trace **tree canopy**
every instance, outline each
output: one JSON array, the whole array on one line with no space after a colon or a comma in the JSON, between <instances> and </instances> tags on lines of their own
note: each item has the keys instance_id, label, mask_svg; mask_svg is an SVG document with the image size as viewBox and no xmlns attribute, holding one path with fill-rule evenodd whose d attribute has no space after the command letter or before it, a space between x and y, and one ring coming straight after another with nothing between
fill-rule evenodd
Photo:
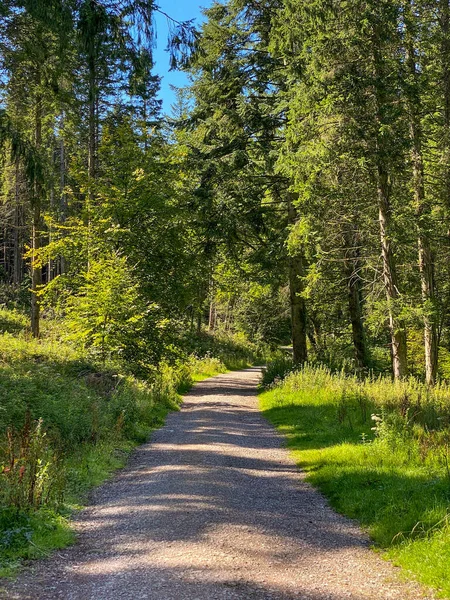
<instances>
[{"instance_id":1,"label":"tree canopy","mask_svg":"<svg viewBox=\"0 0 450 600\"><path fill-rule=\"evenodd\" d=\"M180 92L171 119L162 114L152 52L155 41L153 13L161 9L152 1L101 2L89 0L55 0L51 2L6 1L0 11L2 192L1 197L1 276L4 301L22 301L29 307L33 334L39 336L39 315L51 311L70 319L85 345L96 347L102 318L116 320L121 340L103 337L103 352L125 352L139 367L172 354L185 331L224 330L244 333L254 341L293 346L294 363L317 360L364 370L390 370L397 379L413 373L434 384L449 350L450 75L450 5L411 0L350 2L287 0L226 0L206 9L204 25L196 32L191 23L172 22L170 49L173 68L185 69L192 84ZM95 323L81 325L86 309ZM108 301L115 312L106 317Z\"/></svg>"}]
</instances>

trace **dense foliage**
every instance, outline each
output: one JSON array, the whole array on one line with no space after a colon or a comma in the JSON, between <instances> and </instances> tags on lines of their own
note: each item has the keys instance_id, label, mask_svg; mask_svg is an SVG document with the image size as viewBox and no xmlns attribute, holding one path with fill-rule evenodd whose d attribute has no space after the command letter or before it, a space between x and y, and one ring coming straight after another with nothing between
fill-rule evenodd
<instances>
[{"instance_id":1,"label":"dense foliage","mask_svg":"<svg viewBox=\"0 0 450 600\"><path fill-rule=\"evenodd\" d=\"M57 504L60 484L48 487L62 439L65 461L80 447L94 447L113 431L129 444L150 430L156 395L165 407L200 368L210 372L247 363L280 346L292 347L292 357L281 352L266 371L265 382L278 381L297 368L286 384L316 376L301 365L324 363L342 379L327 374L320 385L336 399L347 393L383 414L378 438L399 427L417 405L405 444L417 458L431 439L441 453L448 451L447 383L450 366L450 2L446 0L228 0L213 3L199 32L189 23L172 22L169 46L173 67L185 69L192 81L188 89L180 90L170 118L162 113L152 55L155 38L152 16L160 8L151 0L4 0L0 5L0 304L8 309L1 316L0 456L2 467L0 502L20 508ZM343 403L340 426L353 417ZM40 459L43 473L25 470ZM172 383L159 392L165 376Z\"/></svg>"},{"instance_id":2,"label":"dense foliage","mask_svg":"<svg viewBox=\"0 0 450 600\"><path fill-rule=\"evenodd\" d=\"M213 220L218 214L235 253L240 241L246 268L276 290L289 285L295 363L302 363L309 354L324 361L350 359L361 369L386 369L390 361L396 379L413 372L431 384L442 374L448 343L448 143L450 127L449 7L447 2L393 1L362 2L229 0L206 11L207 20L190 63L194 104L187 130L192 158L201 168L201 187L196 193Z\"/></svg>"},{"instance_id":3,"label":"dense foliage","mask_svg":"<svg viewBox=\"0 0 450 600\"><path fill-rule=\"evenodd\" d=\"M161 116L157 76L152 73L152 11L159 9L150 2L109 3L68 0L30 4L8 0L0 13L1 45L2 241L2 296L30 308L32 334L38 338L41 309L68 317L74 338L102 357L124 356L141 373L177 352L186 329L242 331L256 342L293 343L294 363L302 363L309 355L324 361L350 359L359 369L386 369L389 361L396 379L414 373L432 384L443 371L439 357L448 347L448 222L450 110L449 7L443 2L327 2L231 0L208 8L202 30L195 34L188 23L178 24L171 43L173 61L191 73L191 89L180 92L171 120Z\"/></svg>"}]
</instances>

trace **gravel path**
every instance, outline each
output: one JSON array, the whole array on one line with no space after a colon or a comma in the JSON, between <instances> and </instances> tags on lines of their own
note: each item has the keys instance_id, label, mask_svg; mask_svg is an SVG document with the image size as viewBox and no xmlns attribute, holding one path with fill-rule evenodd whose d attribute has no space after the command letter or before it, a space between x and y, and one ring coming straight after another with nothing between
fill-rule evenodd
<instances>
[{"instance_id":1,"label":"gravel path","mask_svg":"<svg viewBox=\"0 0 450 600\"><path fill-rule=\"evenodd\" d=\"M33 563L4 594L5 598L40 600L232 600L245 599L372 600L433 598L414 584L401 583L396 569L369 549L367 539L354 523L334 513L320 494L310 487L295 467L276 432L259 414L255 395L259 369L249 369L218 376L197 384L187 396L182 410L169 416L165 427L154 433L152 441L136 450L127 468L95 492L92 505L77 517L78 544L46 560Z\"/></svg>"}]
</instances>

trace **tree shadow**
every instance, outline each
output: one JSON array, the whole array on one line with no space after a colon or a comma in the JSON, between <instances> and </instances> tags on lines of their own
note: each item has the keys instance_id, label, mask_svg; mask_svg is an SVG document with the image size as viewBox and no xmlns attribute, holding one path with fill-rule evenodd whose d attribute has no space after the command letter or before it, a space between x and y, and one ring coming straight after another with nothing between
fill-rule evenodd
<instances>
[{"instance_id":1,"label":"tree shadow","mask_svg":"<svg viewBox=\"0 0 450 600\"><path fill-rule=\"evenodd\" d=\"M320 450L322 455L304 453L301 457L300 466L307 471L311 482L325 494L333 508L359 522L370 531L374 541L384 548L416 536L423 536L425 532L436 526L446 515L450 498L450 483L442 471L442 476L436 476L437 471L401 457L408 454L405 448L396 453L395 448L375 446L365 440L373 439L372 423L368 415L375 410L372 406L362 407L355 403L348 403L344 412L339 413L339 406L327 404L292 404L273 407L264 411L264 416L273 424L281 428L287 437L286 442L288 447L295 451ZM349 451L339 449L342 444L348 445ZM398 439L399 444L409 443Z\"/></svg>"},{"instance_id":2,"label":"tree shadow","mask_svg":"<svg viewBox=\"0 0 450 600\"><path fill-rule=\"evenodd\" d=\"M290 404L272 407L263 411L263 416L272 424L277 427L282 427L283 434L287 436L287 445L294 448L309 449L318 449L345 443L360 443L363 432L368 440L373 438L370 416L373 411L369 406L362 408L357 403L350 403L343 407L328 403L315 405Z\"/></svg>"},{"instance_id":3,"label":"tree shadow","mask_svg":"<svg viewBox=\"0 0 450 600\"><path fill-rule=\"evenodd\" d=\"M29 331L29 327L25 322L20 319L13 313L2 311L0 314L0 334L7 333L16 334L21 333L25 333Z\"/></svg>"},{"instance_id":4,"label":"tree shadow","mask_svg":"<svg viewBox=\"0 0 450 600\"><path fill-rule=\"evenodd\" d=\"M242 577L232 578L222 577L219 572L206 567L197 569L194 573L187 574L185 570L178 568L167 569L153 566L149 570L142 565L131 566L129 562L127 568L108 573L107 580L102 572L85 573L79 570L72 574L70 581L54 581L52 586L47 588L43 595L36 595L36 587L32 583L27 590L32 595L26 596L16 594L1 595L6 590L0 590L0 598L11 600L82 600L114 600L118 598L125 600L143 599L148 600L324 600L367 600L367 594L362 594L334 591L319 581L309 583L295 591L287 592L272 584L271 587L249 581ZM377 595L378 600L386 596Z\"/></svg>"},{"instance_id":5,"label":"tree shadow","mask_svg":"<svg viewBox=\"0 0 450 600\"><path fill-rule=\"evenodd\" d=\"M255 383L243 385L233 377L222 376L196 386L189 396L184 411L170 414L165 427L155 432L151 442L142 446L134 453L127 468L93 494L91 506L77 516L78 544L62 553L57 561L48 560L40 567L38 585L28 573L20 582L21 589L34 589L34 599L101 600L145 598L158 600L199 599L341 600L348 598L358 600L369 597L356 591L342 590L357 570L366 568L362 558L370 541L352 522L332 511L323 496L306 483L282 447L282 440L256 410L255 402L249 402L247 396L255 394ZM364 575L370 583L370 565ZM373 585L380 585L378 572Z\"/></svg>"}]
</instances>

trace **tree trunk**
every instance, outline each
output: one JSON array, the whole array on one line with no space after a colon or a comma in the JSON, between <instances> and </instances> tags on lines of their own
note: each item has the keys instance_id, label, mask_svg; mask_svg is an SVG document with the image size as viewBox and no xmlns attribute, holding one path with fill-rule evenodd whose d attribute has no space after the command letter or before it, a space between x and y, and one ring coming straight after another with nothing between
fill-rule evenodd
<instances>
[{"instance_id":1,"label":"tree trunk","mask_svg":"<svg viewBox=\"0 0 450 600\"><path fill-rule=\"evenodd\" d=\"M301 365L307 361L307 339L306 316L306 307L304 298L302 297L303 287L303 278L305 269L303 253L300 251L294 255L289 256L289 283L292 333L293 351L293 362L297 365ZM293 203L293 197L288 198L288 220L290 225L294 225L298 219L297 211Z\"/></svg>"},{"instance_id":2,"label":"tree trunk","mask_svg":"<svg viewBox=\"0 0 450 600\"><path fill-rule=\"evenodd\" d=\"M373 39L373 59L375 82L375 91L376 111L375 118L377 129L375 154L374 156L379 218L381 250L383 266L383 277L388 309L389 328L391 339L391 346L392 368L394 378L398 379L406 376L408 371L407 362L407 342L405 325L397 316L396 304L400 296L398 288L398 281L394 256L391 245L390 183L386 160L387 149L381 133L385 124L383 117L383 110L387 101L385 87L385 79L383 71L383 61L379 38L379 33L375 27Z\"/></svg>"},{"instance_id":3,"label":"tree trunk","mask_svg":"<svg viewBox=\"0 0 450 600\"><path fill-rule=\"evenodd\" d=\"M407 31L409 42L407 48L407 64L411 82L407 96L410 135L411 141L411 158L413 170L413 187L417 229L418 235L418 260L421 284L421 292L425 311L424 318L424 341L426 380L429 385L433 385L436 380L438 356L437 325L434 309L435 293L434 264L430 241L424 221L431 211L426 198L424 180L424 169L422 149L422 134L420 120L420 101L417 89L417 74L414 48L411 33ZM409 17L414 18L411 12Z\"/></svg>"},{"instance_id":4,"label":"tree trunk","mask_svg":"<svg viewBox=\"0 0 450 600\"><path fill-rule=\"evenodd\" d=\"M207 294L208 292L207 285L200 284L198 290L197 296L196 317L196 328L197 334L200 334L201 332L203 322L204 314L205 303L207 299Z\"/></svg>"},{"instance_id":5,"label":"tree trunk","mask_svg":"<svg viewBox=\"0 0 450 600\"><path fill-rule=\"evenodd\" d=\"M54 267L55 263L51 255L48 260L47 265L46 283L51 282L54 276ZM51 183L50 198L50 209L54 208L54 188L53 183ZM48 244L51 244L53 240L53 235L52 226L50 223L48 226Z\"/></svg>"},{"instance_id":6,"label":"tree trunk","mask_svg":"<svg viewBox=\"0 0 450 600\"><path fill-rule=\"evenodd\" d=\"M378 165L378 177L377 188L379 207L379 215L380 233L383 267L383 277L388 305L389 321L389 326L391 337L391 346L392 366L394 378L398 379L407 375L407 350L406 331L403 323L397 317L395 303L399 296L396 268L389 235L390 225L389 186L387 174L381 165Z\"/></svg>"},{"instance_id":7,"label":"tree trunk","mask_svg":"<svg viewBox=\"0 0 450 600\"><path fill-rule=\"evenodd\" d=\"M96 83L96 57L93 55L89 57L89 90L88 94L89 110L88 122L89 126L88 159L88 173L91 186L95 179L96 173L96 136L97 132L96 121L97 94ZM90 187L90 195L92 196L93 192Z\"/></svg>"},{"instance_id":8,"label":"tree trunk","mask_svg":"<svg viewBox=\"0 0 450 600\"><path fill-rule=\"evenodd\" d=\"M422 298L425 304L425 310L429 309L427 304L434 303L435 293L433 260L427 237L419 234L418 244L419 262L419 266L421 277ZM424 333L426 380L429 385L433 385L436 381L438 361L438 339L436 317L434 313L430 315L425 312L424 319Z\"/></svg>"},{"instance_id":9,"label":"tree trunk","mask_svg":"<svg viewBox=\"0 0 450 600\"><path fill-rule=\"evenodd\" d=\"M442 79L444 102L444 134L443 138L444 145L443 152L445 191L445 205L450 207L450 5L449 0L444 0L439 3L441 8L440 13L440 23L442 35L441 46L442 70Z\"/></svg>"},{"instance_id":10,"label":"tree trunk","mask_svg":"<svg viewBox=\"0 0 450 600\"><path fill-rule=\"evenodd\" d=\"M42 283L42 267L36 262L40 248L41 207L41 201L42 191L41 184L37 181L34 182L34 194L32 206L32 261L31 268L32 284L31 289L32 293L31 304L31 328L33 337L38 338L40 333L40 307L37 293ZM42 141L42 96L38 94L35 107L35 151L39 153ZM40 76L37 83L40 86Z\"/></svg>"},{"instance_id":11,"label":"tree trunk","mask_svg":"<svg viewBox=\"0 0 450 600\"><path fill-rule=\"evenodd\" d=\"M209 319L209 323L208 327L209 331L213 332L215 329L216 313L214 303L213 301L210 302Z\"/></svg>"},{"instance_id":12,"label":"tree trunk","mask_svg":"<svg viewBox=\"0 0 450 600\"><path fill-rule=\"evenodd\" d=\"M38 338L40 334L40 307L37 293L42 283L42 269L40 265L36 265L37 255L40 249L40 224L41 220L40 201L35 197L33 209L32 236L32 280L31 315L31 328L33 337Z\"/></svg>"},{"instance_id":13,"label":"tree trunk","mask_svg":"<svg viewBox=\"0 0 450 600\"><path fill-rule=\"evenodd\" d=\"M359 273L361 266L361 262L359 248L359 234L348 227L344 231L345 249L345 253L344 266L347 284L348 300L348 306L352 329L352 339L357 363L360 368L367 368L369 365L369 360L367 344L363 321L361 279Z\"/></svg>"},{"instance_id":14,"label":"tree trunk","mask_svg":"<svg viewBox=\"0 0 450 600\"><path fill-rule=\"evenodd\" d=\"M447 208L447 220L450 212L450 4L449 0L443 0L439 4L439 22L441 30L441 40L439 57L441 61L441 74L443 101L443 131L441 137L441 162L443 166L442 178L443 182L442 199L443 206ZM448 266L450 263L450 226L447 226L446 244L445 245L446 255L445 259L446 265L446 272L445 277L450 279L450 270ZM450 309L450 293L447 291L442 317L442 321L448 320Z\"/></svg>"},{"instance_id":15,"label":"tree trunk","mask_svg":"<svg viewBox=\"0 0 450 600\"><path fill-rule=\"evenodd\" d=\"M20 226L20 170L20 166L19 159L16 159L15 164L14 212L14 221L13 225L14 229L13 234L13 283L16 285L20 284L22 279L22 271L21 267L22 263L22 258L20 244L20 234L19 230Z\"/></svg>"},{"instance_id":16,"label":"tree trunk","mask_svg":"<svg viewBox=\"0 0 450 600\"><path fill-rule=\"evenodd\" d=\"M98 94L96 82L96 57L94 52L89 58L89 119L88 162L88 184L86 226L87 224L87 269L89 269L91 259L90 255L91 237L91 214L93 209L95 196L94 189L97 167L96 163L97 139L97 108Z\"/></svg>"},{"instance_id":17,"label":"tree trunk","mask_svg":"<svg viewBox=\"0 0 450 600\"><path fill-rule=\"evenodd\" d=\"M65 154L65 150L64 139L65 138L61 137L60 144L60 187L61 191L60 202L60 222L65 223L67 216L67 199L65 191L65 177L66 173ZM59 260L59 274L64 274L66 270L65 257L61 256ZM62 127L64 123L64 114L62 120Z\"/></svg>"}]
</instances>

